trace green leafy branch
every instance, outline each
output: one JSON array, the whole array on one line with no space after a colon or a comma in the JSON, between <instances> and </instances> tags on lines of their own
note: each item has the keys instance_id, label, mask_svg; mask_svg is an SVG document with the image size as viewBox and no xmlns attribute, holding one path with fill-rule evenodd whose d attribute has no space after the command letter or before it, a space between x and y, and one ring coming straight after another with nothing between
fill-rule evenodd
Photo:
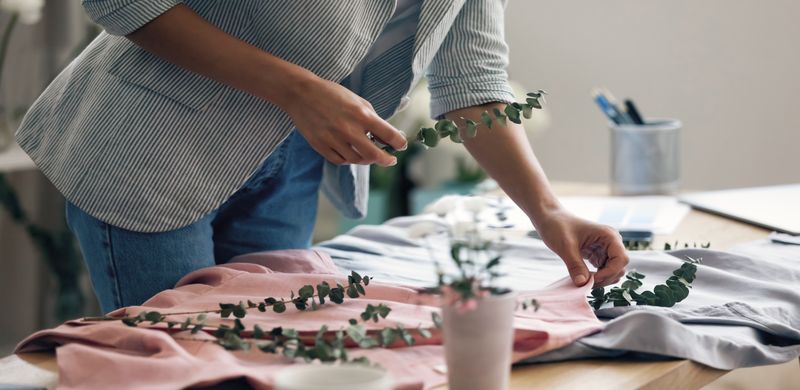
<instances>
[{"instance_id":1,"label":"green leafy branch","mask_svg":"<svg viewBox=\"0 0 800 390\"><path fill-rule=\"evenodd\" d=\"M687 262L682 263L663 284L656 285L652 291L637 291L643 284L644 275L635 271L627 272L625 281L620 286L611 288L607 293L603 287L593 289L589 297L589 303L596 310L600 309L605 303L612 303L614 307L629 306L634 302L638 305L645 305L665 307L671 307L685 299L688 295L691 284L695 279L697 269L696 265L700 260L689 258Z\"/></svg>"},{"instance_id":2,"label":"green leafy branch","mask_svg":"<svg viewBox=\"0 0 800 390\"><path fill-rule=\"evenodd\" d=\"M248 350L256 348L266 353L281 354L290 358L301 358L308 362L316 360L327 362L335 361L369 363L365 358L349 359L346 347L349 342L363 349L378 347L389 347L399 340L410 346L415 345L416 340L411 332L399 323L393 327L386 327L371 335L356 319L350 319L346 328L335 331L332 336L328 325L321 326L313 339L303 339L297 330L277 327L265 332L257 323L248 335L244 334L246 330L240 319L236 318L233 327L220 326L214 334L218 340L218 344L229 350ZM378 322L379 318L386 318L392 309L383 304L375 305L368 304L360 316L363 322L371 321ZM416 331L423 339L432 337L431 332L419 326Z\"/></svg>"},{"instance_id":3,"label":"green leafy branch","mask_svg":"<svg viewBox=\"0 0 800 390\"><path fill-rule=\"evenodd\" d=\"M451 142L463 143L462 135L473 139L482 127L490 130L495 122L499 122L504 125L509 121L521 125L522 118L531 119L533 109L542 109L542 104L547 93L542 90L527 93L526 102L522 103L513 102L506 105L503 110L496 108L492 109L491 114L488 110L481 113L479 121L461 117L464 122L463 129L454 121L447 119L438 120L433 127L426 127L420 128L415 137L416 140L429 147L436 147L442 138L450 138Z\"/></svg>"},{"instance_id":4,"label":"green leafy branch","mask_svg":"<svg viewBox=\"0 0 800 390\"><path fill-rule=\"evenodd\" d=\"M651 250L653 249L650 241L636 240L623 240L623 244L625 248L630 251L634 251ZM679 242L675 240L674 244L666 243L664 245L663 250L667 251L680 248ZM710 242L702 243L698 245L695 241L691 247L694 248L698 248L706 249L710 248L711 244ZM683 248L690 248L689 242L683 244Z\"/></svg>"},{"instance_id":5,"label":"green leafy branch","mask_svg":"<svg viewBox=\"0 0 800 390\"><path fill-rule=\"evenodd\" d=\"M146 323L154 325L164 322L169 330L189 331L192 335L207 329L209 314L219 314L221 318L235 317L233 325L221 324L213 329L214 340L201 340L215 343L229 350L246 350L257 349L266 353L279 354L289 358L298 358L307 361L369 363L365 358L350 358L345 347L350 343L360 348L387 347L399 340L410 346L416 343L413 333L402 324L384 328L372 335L357 319L349 319L347 327L331 333L328 325L322 325L313 338L303 337L296 329L279 327L266 330L256 324L249 331L240 319L247 317L248 310L255 309L265 313L269 308L276 313L283 313L290 304L300 311L316 310L327 302L342 304L346 297L357 298L366 294L366 287L372 278L352 271L345 286L335 282L335 287L324 280L315 286L305 285L299 288L297 297L293 290L289 299L269 297L260 302L219 303L219 309L188 312L163 313L156 311L143 311L134 316L115 316L87 317L83 321L119 321L131 327ZM381 303L377 305L368 304L359 316L362 322L378 322L390 315L391 307ZM430 331L420 326L413 330L423 338L432 338ZM178 315L191 315L182 321L168 319Z\"/></svg>"},{"instance_id":6,"label":"green leafy branch","mask_svg":"<svg viewBox=\"0 0 800 390\"><path fill-rule=\"evenodd\" d=\"M282 298L268 297L257 303L250 300L233 303L220 303L218 309L181 312L163 313L163 317L170 316L219 313L223 319L232 315L237 318L244 318L249 309L256 309L261 312L265 312L269 307L278 314L286 311L287 305L292 304L298 310L317 310L319 306L326 303L326 299L336 304L342 304L346 297L355 298L366 294L365 286L369 285L371 277L367 276L362 276L353 270L348 277L347 287L337 282L334 288L328 281L323 281L316 285L316 294L314 285L304 285L298 291L298 296L291 290L289 299ZM140 314L136 316L111 316L85 317L82 321L122 321L132 326L147 321L153 322L151 318L145 318ZM162 322L163 318L157 321Z\"/></svg>"}]
</instances>

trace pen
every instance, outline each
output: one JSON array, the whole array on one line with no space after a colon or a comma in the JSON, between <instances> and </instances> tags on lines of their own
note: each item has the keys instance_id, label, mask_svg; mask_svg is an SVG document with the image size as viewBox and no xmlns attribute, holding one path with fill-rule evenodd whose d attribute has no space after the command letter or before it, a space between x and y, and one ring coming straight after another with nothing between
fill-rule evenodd
<instances>
[{"instance_id":1,"label":"pen","mask_svg":"<svg viewBox=\"0 0 800 390\"><path fill-rule=\"evenodd\" d=\"M628 115L636 125L643 125L644 123L643 119L634 103L631 99L626 99L625 102L626 111Z\"/></svg>"},{"instance_id":2,"label":"pen","mask_svg":"<svg viewBox=\"0 0 800 390\"><path fill-rule=\"evenodd\" d=\"M594 98L595 102L601 110L610 120L616 124L623 124L627 123L627 118L624 118L620 112L610 103L603 93L598 90L594 91Z\"/></svg>"},{"instance_id":3,"label":"pen","mask_svg":"<svg viewBox=\"0 0 800 390\"><path fill-rule=\"evenodd\" d=\"M618 112L623 124L634 124L635 122L626 112L621 106L617 100L614 96L608 89L603 88L599 90L602 91L601 92L612 107Z\"/></svg>"}]
</instances>

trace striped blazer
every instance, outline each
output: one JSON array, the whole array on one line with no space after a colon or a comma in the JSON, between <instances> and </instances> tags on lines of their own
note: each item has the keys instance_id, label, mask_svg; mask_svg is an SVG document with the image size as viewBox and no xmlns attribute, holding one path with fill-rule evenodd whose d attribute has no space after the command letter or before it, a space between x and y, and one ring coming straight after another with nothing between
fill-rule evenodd
<instances>
[{"instance_id":1,"label":"striped blazer","mask_svg":"<svg viewBox=\"0 0 800 390\"><path fill-rule=\"evenodd\" d=\"M105 30L55 79L31 107L17 133L17 141L68 200L100 220L132 231L155 232L172 230L191 224L229 199L293 129L289 116L271 103L176 66L145 51L124 37L181 2L221 29L272 54L303 67L328 80L342 82L365 55L393 13L394 0L82 0L88 15ZM506 80L507 48L503 38L504 0L422 0L411 62L412 80L374 93L383 102L382 117L392 116L415 83L427 73L430 83L432 116L456 109L494 101L513 101L513 96ZM322 189L347 216L362 217L366 208L368 166L326 166Z\"/></svg>"}]
</instances>

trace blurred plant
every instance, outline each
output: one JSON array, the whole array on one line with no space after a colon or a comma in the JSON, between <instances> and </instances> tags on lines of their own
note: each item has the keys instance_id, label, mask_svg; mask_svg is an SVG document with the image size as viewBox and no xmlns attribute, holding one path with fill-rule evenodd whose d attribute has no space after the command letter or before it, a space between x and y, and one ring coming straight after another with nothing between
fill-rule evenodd
<instances>
[{"instance_id":1,"label":"blurred plant","mask_svg":"<svg viewBox=\"0 0 800 390\"><path fill-rule=\"evenodd\" d=\"M26 24L36 24L41 18L44 5L44 0L0 0L0 11L10 13L12 14L12 18L19 17L19 22ZM14 23L10 23L12 29Z\"/></svg>"},{"instance_id":2,"label":"blurred plant","mask_svg":"<svg viewBox=\"0 0 800 390\"><path fill-rule=\"evenodd\" d=\"M2 79L5 62L12 35L18 23L29 24L33 24L37 22L41 19L42 8L44 4L44 0L0 0L0 13L10 13L10 16L2 30L2 35L0 35L0 87L2 87ZM2 101L3 105L0 109L0 151L13 143L13 126L11 117L14 113L8 101Z\"/></svg>"},{"instance_id":3,"label":"blurred plant","mask_svg":"<svg viewBox=\"0 0 800 390\"><path fill-rule=\"evenodd\" d=\"M21 206L16 194L4 175L0 174L0 203L6 210L13 221L24 228L28 235L39 250L42 259L57 280L56 309L56 318L62 321L82 315L85 299L80 287L80 275L82 271L81 258L72 235L68 230L51 231L32 222Z\"/></svg>"},{"instance_id":4,"label":"blurred plant","mask_svg":"<svg viewBox=\"0 0 800 390\"><path fill-rule=\"evenodd\" d=\"M470 166L465 159L460 157L456 159L457 170L456 181L460 183L469 183L476 184L481 182L488 177L485 172L479 167Z\"/></svg>"},{"instance_id":5,"label":"blurred plant","mask_svg":"<svg viewBox=\"0 0 800 390\"><path fill-rule=\"evenodd\" d=\"M653 250L651 241L635 240L623 240L623 244L627 250L632 251ZM665 242L663 250L667 251L680 248L678 241L675 241L674 244L666 243ZM710 242L698 244L694 242L691 247L694 248L698 248L706 249L710 248L711 244ZM687 249L691 246L687 243L683 243L683 248Z\"/></svg>"},{"instance_id":6,"label":"blurred plant","mask_svg":"<svg viewBox=\"0 0 800 390\"><path fill-rule=\"evenodd\" d=\"M487 200L482 197L470 197L465 199L458 196L446 196L429 206L428 211L434 213L441 218L450 218L447 224L448 229L441 229L442 225L429 221L416 224L410 227L408 234L410 238L423 240L431 258L434 262L438 285L425 290L429 293L440 295L446 305L455 305L462 311L471 310L477 307L477 301L490 295L502 295L510 293L510 289L494 285L496 279L504 275L499 271L505 239L502 230L485 226L481 222L481 213L488 208ZM445 233L449 239L451 260L455 266L455 273L445 271L432 249L428 238ZM538 309L538 304L534 299L519 302L523 309L531 308ZM460 219L465 214L467 219Z\"/></svg>"}]
</instances>

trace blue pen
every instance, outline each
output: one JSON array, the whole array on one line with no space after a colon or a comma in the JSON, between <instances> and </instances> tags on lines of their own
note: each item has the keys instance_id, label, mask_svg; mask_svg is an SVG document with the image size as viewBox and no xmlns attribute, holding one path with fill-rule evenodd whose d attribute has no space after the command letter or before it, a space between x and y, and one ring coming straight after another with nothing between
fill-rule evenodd
<instances>
[{"instance_id":1,"label":"blue pen","mask_svg":"<svg viewBox=\"0 0 800 390\"><path fill-rule=\"evenodd\" d=\"M598 91L594 93L594 99L596 103L600 108L603 113L613 122L618 125L626 123L622 116L618 111L607 99L603 94Z\"/></svg>"}]
</instances>

